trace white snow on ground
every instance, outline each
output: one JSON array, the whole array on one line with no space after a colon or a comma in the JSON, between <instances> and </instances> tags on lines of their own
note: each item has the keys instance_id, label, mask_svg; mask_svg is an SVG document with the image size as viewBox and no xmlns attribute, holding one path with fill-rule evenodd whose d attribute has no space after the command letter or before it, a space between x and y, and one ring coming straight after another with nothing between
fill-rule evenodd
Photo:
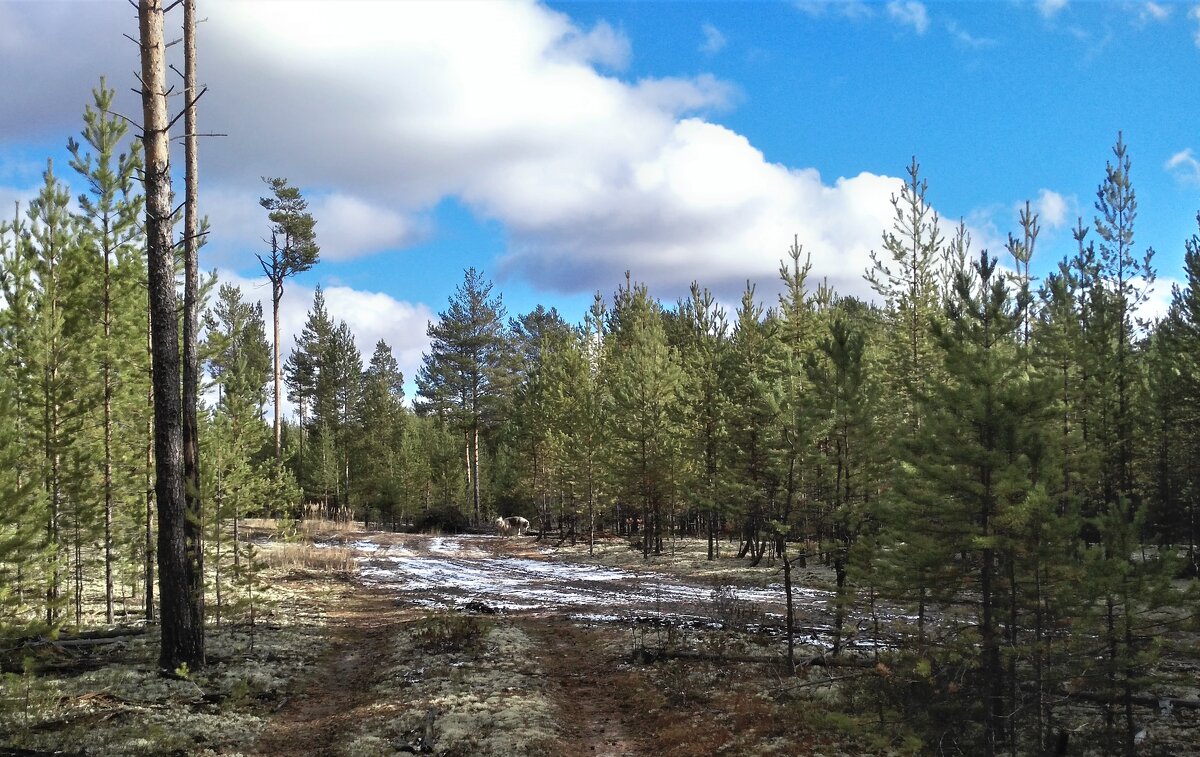
<instances>
[{"instance_id":1,"label":"white snow on ground","mask_svg":"<svg viewBox=\"0 0 1200 757\"><path fill-rule=\"evenodd\" d=\"M402 544L380 545L367 541L354 542L362 580L395 591L404 600L419 606L460 608L478 603L498 612L564 611L577 620L587 622L658 621L666 618L689 624L721 626L713 623L714 587L686 583L666 574L556 561L500 556L486 550L485 537L432 537L425 552ZM735 601L753 609L763 618L783 619L784 586L775 583L767 588L724 587L721 602ZM831 617L832 592L793 586L793 599L796 605L825 618ZM831 648L831 639L822 634L804 633L797 641L821 649ZM846 642L848 646L869 647L875 643L861 635ZM779 633L778 625L751 626L746 630ZM847 618L846 632L851 633L863 618Z\"/></svg>"},{"instance_id":2,"label":"white snow on ground","mask_svg":"<svg viewBox=\"0 0 1200 757\"><path fill-rule=\"evenodd\" d=\"M614 618L678 615L684 610L694 614L711 606L713 588L688 584L659 573L634 571L583 564L496 556L479 549L474 540L457 537L433 537L429 543L429 553L423 555L401 545L380 546L364 540L352 545L363 554L358 558L362 577L373 584L385 585L403 594L421 594L422 604L440 600L446 606L460 606L473 600L504 611L605 608ZM773 586L766 589L736 588L736 600L757 605L780 605L783 601L783 586ZM824 607L830 599L830 593L796 587L793 596Z\"/></svg>"}]
</instances>

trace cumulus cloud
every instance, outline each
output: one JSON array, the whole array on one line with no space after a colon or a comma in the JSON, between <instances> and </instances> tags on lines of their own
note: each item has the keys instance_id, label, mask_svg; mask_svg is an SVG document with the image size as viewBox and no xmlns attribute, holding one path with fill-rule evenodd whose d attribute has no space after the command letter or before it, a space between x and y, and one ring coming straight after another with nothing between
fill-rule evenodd
<instances>
[{"instance_id":1,"label":"cumulus cloud","mask_svg":"<svg viewBox=\"0 0 1200 757\"><path fill-rule=\"evenodd\" d=\"M847 291L861 291L866 255L892 217L888 200L899 180L870 174L826 180L814 170L772 163L741 135L709 120L737 100L737 88L710 75L637 79L618 76L633 54L626 35L604 22L582 27L563 13L533 3L313 2L294 5L283 15L274 1L212 1L199 33L201 79L210 87L200 107L203 128L231 135L202 143L202 203L214 226L205 259L247 273L258 270L253 255L268 230L258 199L264 192L261 176L285 176L309 198L325 260L346 259L412 243L427 234L431 208L453 197L504 228L508 245L502 271L554 290L577 292L610 287L626 269L674 297L694 278L716 290L737 291L748 277L768 283L794 235L814 254L814 271ZM0 29L22 28L18 39L0 36L0 46L53 36L90 70L130 71L136 52L112 44L132 28L128 15L103 4L30 3L0 6ZM62 119L73 133L87 92L67 108L59 75L15 59L0 83L8 107L0 113L0 140L23 134L31 125ZM893 16L920 33L930 22L921 2L892 0ZM833 12L852 16L861 4L836 2ZM137 113L120 86L118 110Z\"/></svg>"},{"instance_id":2,"label":"cumulus cloud","mask_svg":"<svg viewBox=\"0 0 1200 757\"><path fill-rule=\"evenodd\" d=\"M384 293L358 290L343 286L323 287L327 308L333 321L345 320L352 332L365 366L369 361L378 341L383 340L390 346L400 368L410 385L429 346L426 330L429 322L437 320L437 316L428 305L398 300ZM288 281L285 287L280 309L281 337L281 354L286 358L295 347L295 338L302 330L314 297L314 288ZM265 277L245 277L233 270L217 269L219 282L240 287L245 301L261 303L267 324L268 340L271 332L270 284ZM289 413L295 410L289 406L283 409Z\"/></svg>"},{"instance_id":3,"label":"cumulus cloud","mask_svg":"<svg viewBox=\"0 0 1200 757\"><path fill-rule=\"evenodd\" d=\"M925 5L918 0L889 0L886 7L889 17L901 25L910 27L919 35L923 35L929 27L928 13Z\"/></svg>"},{"instance_id":4,"label":"cumulus cloud","mask_svg":"<svg viewBox=\"0 0 1200 757\"><path fill-rule=\"evenodd\" d=\"M1192 148L1187 148L1172 155L1164 164L1164 170L1170 173L1180 182L1191 184L1200 184L1200 161L1195 156Z\"/></svg>"},{"instance_id":5,"label":"cumulus cloud","mask_svg":"<svg viewBox=\"0 0 1200 757\"><path fill-rule=\"evenodd\" d=\"M323 259L333 261L347 260L389 249L408 246L427 235L427 224L390 209L341 192L316 197L310 204L310 210L318 221L316 229Z\"/></svg>"},{"instance_id":6,"label":"cumulus cloud","mask_svg":"<svg viewBox=\"0 0 1200 757\"><path fill-rule=\"evenodd\" d=\"M590 30L585 32L573 28L557 43L557 49L567 61L583 61L597 64L617 70L624 70L628 65L631 54L631 45L627 36L622 32L616 30L605 21L601 20Z\"/></svg>"},{"instance_id":7,"label":"cumulus cloud","mask_svg":"<svg viewBox=\"0 0 1200 757\"><path fill-rule=\"evenodd\" d=\"M1038 196L1032 207L1038 215L1039 221L1044 228L1051 229L1061 228L1067 224L1073 214L1072 209L1075 203L1057 192L1044 188L1039 190Z\"/></svg>"},{"instance_id":8,"label":"cumulus cloud","mask_svg":"<svg viewBox=\"0 0 1200 757\"><path fill-rule=\"evenodd\" d=\"M725 36L713 25L707 22L702 24L701 31L703 36L703 40L699 48L701 52L710 55L715 54L723 49L727 43Z\"/></svg>"}]
</instances>

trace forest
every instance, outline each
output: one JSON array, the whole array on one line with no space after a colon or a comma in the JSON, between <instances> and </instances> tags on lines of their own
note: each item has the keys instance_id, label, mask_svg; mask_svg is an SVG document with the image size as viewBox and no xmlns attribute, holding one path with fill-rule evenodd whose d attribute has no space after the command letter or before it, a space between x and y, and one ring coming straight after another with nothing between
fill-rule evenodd
<instances>
[{"instance_id":1,"label":"forest","mask_svg":"<svg viewBox=\"0 0 1200 757\"><path fill-rule=\"evenodd\" d=\"M545 307L510 315L486 273L470 267L434 323L411 398L390 345L380 340L368 357L318 288L293 350L281 356L278 318L214 275L199 277L198 487L187 492L204 506L188 537L201 578L201 631L251 615L266 579L249 523L270 519L277 539L295 535L305 521L351 522L386 532L486 533L497 516L525 515L539 542L587 546L620 537L650 563L689 539L701 541L707 560L732 560L784 580L787 662L795 671L793 581L811 567L831 571L830 660L862 657L849 644L880 606L905 608L895 644L870 650L870 680L849 693L862 725L901 720L922 752L1052 754L1065 746L1065 712L1085 701L1100 712L1092 743L1104 753L1138 753L1141 707L1157 707L1171 681L1164 663L1196 631L1200 528L1200 232L1183 241L1185 266L1165 317L1139 318L1156 276L1153 252L1136 244L1137 203L1129 148L1119 134L1097 182L1092 217L1077 221L1075 254L1033 275L1040 221L1027 204L1003 251L976 249L965 225L945 226L915 158L865 275L874 297L844 296L821 283L802 239L782 240L778 282L759 282L778 296L763 298L752 282L731 310L699 282L678 302L662 302L631 272L581 315ZM143 149L110 108L113 93L102 80L69 147L69 166L47 165L40 194L0 224L0 631L6 649L30 638L157 620L158 613L155 412ZM272 244L257 253L278 305L287 277L319 265L319 225L300 190L279 177L264 186L263 229ZM176 287L184 290L184 231L173 227ZM22 674L5 669L16 692Z\"/></svg>"}]
</instances>

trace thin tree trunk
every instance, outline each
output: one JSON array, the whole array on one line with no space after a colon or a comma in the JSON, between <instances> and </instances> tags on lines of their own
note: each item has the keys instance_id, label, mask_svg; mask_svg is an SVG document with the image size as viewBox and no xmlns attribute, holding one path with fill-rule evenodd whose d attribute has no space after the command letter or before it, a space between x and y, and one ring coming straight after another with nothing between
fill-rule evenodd
<instances>
[{"instance_id":1,"label":"thin tree trunk","mask_svg":"<svg viewBox=\"0 0 1200 757\"><path fill-rule=\"evenodd\" d=\"M162 0L139 0L139 13L145 168L145 193L149 295L152 329L155 434L156 494L159 517L158 551L161 615L160 667L173 672L185 663L191 671L203 667L204 658L202 618L194 617L190 594L184 482L180 359L171 221L172 217L168 117L165 78L165 50Z\"/></svg>"},{"instance_id":2,"label":"thin tree trunk","mask_svg":"<svg viewBox=\"0 0 1200 757\"><path fill-rule=\"evenodd\" d=\"M103 459L104 525L105 614L107 624L113 624L114 585L113 580L113 490L112 467L112 419L111 415L112 395L111 354L112 356L110 253L106 246L109 239L108 219L104 218L104 238L106 243L103 252L103 331L104 335L103 390Z\"/></svg>"},{"instance_id":3,"label":"thin tree trunk","mask_svg":"<svg viewBox=\"0 0 1200 757\"><path fill-rule=\"evenodd\" d=\"M480 509L481 503L479 473L479 429L477 425L473 430L473 478L472 482L473 490L474 518L474 522L477 526L481 521L481 516Z\"/></svg>"},{"instance_id":4,"label":"thin tree trunk","mask_svg":"<svg viewBox=\"0 0 1200 757\"><path fill-rule=\"evenodd\" d=\"M154 467L153 446L154 437L153 418L154 395L152 375L150 378L147 393L147 407L148 411L146 428L145 481L145 553L144 576L145 614L147 623L155 623L157 616L155 602L154 579L154 568L156 556L153 525L154 503L154 489L151 472ZM146 325L146 343L148 363L152 374L153 357L152 348L152 330L150 313L148 307Z\"/></svg>"},{"instance_id":5,"label":"thin tree trunk","mask_svg":"<svg viewBox=\"0 0 1200 757\"><path fill-rule=\"evenodd\" d=\"M200 372L198 353L198 318L199 296L198 251L198 174L196 104L195 0L185 0L184 7L185 149L185 197L184 264L185 276L183 322L183 369L182 404L183 460L187 516L184 525L185 538L189 554L188 567L189 599L193 618L202 625L204 615L203 511L197 413ZM204 656L204 636L199 634L200 658Z\"/></svg>"},{"instance_id":6,"label":"thin tree trunk","mask_svg":"<svg viewBox=\"0 0 1200 757\"><path fill-rule=\"evenodd\" d=\"M786 599L787 650L788 670L794 674L796 670L794 651L795 646L794 635L794 610L792 590L791 559L786 555L786 547L782 556L784 572L784 584ZM837 639L835 635L835 656Z\"/></svg>"},{"instance_id":7,"label":"thin tree trunk","mask_svg":"<svg viewBox=\"0 0 1200 757\"><path fill-rule=\"evenodd\" d=\"M280 351L280 321L279 310L283 292L282 277L277 280L273 278L272 283L273 342L273 380L274 398L273 419L274 449L276 461L282 463L281 432L281 374Z\"/></svg>"}]
</instances>

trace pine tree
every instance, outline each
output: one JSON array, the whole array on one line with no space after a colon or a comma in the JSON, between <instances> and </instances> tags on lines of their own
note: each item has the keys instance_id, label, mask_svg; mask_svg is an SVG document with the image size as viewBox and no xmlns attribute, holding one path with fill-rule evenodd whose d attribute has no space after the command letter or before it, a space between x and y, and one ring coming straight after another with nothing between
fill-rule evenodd
<instances>
[{"instance_id":1,"label":"pine tree","mask_svg":"<svg viewBox=\"0 0 1200 757\"><path fill-rule=\"evenodd\" d=\"M396 509L402 496L403 485L400 468L400 453L403 445L407 419L404 404L404 378L390 347L381 339L376 345L363 378L362 390L355 413L360 425L357 441L351 445L355 470L353 475L363 506L365 524L373 511L380 520L388 519L395 524Z\"/></svg>"},{"instance_id":2,"label":"pine tree","mask_svg":"<svg viewBox=\"0 0 1200 757\"><path fill-rule=\"evenodd\" d=\"M319 261L319 250L315 235L315 220L307 210L307 205L298 188L291 187L285 178L263 178L271 191L271 196L260 198L260 205L268 211L268 217L271 222L271 250L267 253L257 255L262 269L272 285L274 408L274 439L276 460L282 460L280 412L282 401L281 387L282 383L280 351L279 309L283 294L285 279L308 270Z\"/></svg>"},{"instance_id":3,"label":"pine tree","mask_svg":"<svg viewBox=\"0 0 1200 757\"><path fill-rule=\"evenodd\" d=\"M563 456L561 430L557 426L552 403L556 366L551 362L562 356L562 348L570 338L570 329L554 307L548 310L539 305L535 310L510 322L514 356L514 387L511 404L506 414L509 440L504 450L511 449L526 482L524 491L511 498L519 501L532 499L538 504L539 539L550 530L550 503L556 500L559 505L559 526L569 525L573 542L577 537L577 493L569 462ZM520 514L511 508L505 512Z\"/></svg>"},{"instance_id":4,"label":"pine tree","mask_svg":"<svg viewBox=\"0 0 1200 757\"><path fill-rule=\"evenodd\" d=\"M766 554L768 545L772 546L772 558L779 535L772 532L771 525L776 516L776 504L783 480L779 467L781 445L783 386L779 371L782 345L778 339L779 322L772 315L764 316L763 308L755 302L753 286L748 283L735 316L729 356L730 364L726 393L730 404L728 416L731 485L730 497L743 503L742 543L739 550L738 558L750 556L753 565L758 565Z\"/></svg>"},{"instance_id":5,"label":"pine tree","mask_svg":"<svg viewBox=\"0 0 1200 757\"><path fill-rule=\"evenodd\" d=\"M4 614L3 625L24 625L32 618L33 592L40 577L35 570L46 562L48 543L46 536L46 503L43 496L42 468L37 450L35 406L36 397L35 366L32 361L33 327L36 312L32 262L21 247L25 228L19 216L12 223L0 222L0 287L3 291L6 306L0 311L0 392L0 453L3 472L0 476L0 484L10 505L0 519L0 568L3 572L0 607Z\"/></svg>"},{"instance_id":6,"label":"pine tree","mask_svg":"<svg viewBox=\"0 0 1200 757\"><path fill-rule=\"evenodd\" d=\"M1196 551L1200 540L1200 463L1200 377L1200 366L1197 362L1200 355L1200 234L1194 234L1185 242L1184 270L1186 281L1184 286L1173 289L1170 324L1169 355L1171 376L1166 382L1178 391L1178 403L1172 403L1179 414L1179 424L1187 430L1182 439L1185 446L1181 451L1187 462L1179 469L1187 471L1187 479L1180 483L1179 499L1181 512L1171 514L1176 526L1175 533L1182 536L1186 546L1190 575L1200 575L1200 554ZM1200 226L1200 212L1196 220ZM1167 543L1176 543L1171 538Z\"/></svg>"},{"instance_id":7,"label":"pine tree","mask_svg":"<svg viewBox=\"0 0 1200 757\"><path fill-rule=\"evenodd\" d=\"M77 384L87 385L92 364L90 330L98 319L89 314L82 283L86 267L78 222L68 213L69 190L57 180L50 165L45 173L41 193L29 204L29 234L21 236L21 254L28 258L35 288L32 300L34 336L30 358L36 376L44 495L48 506L46 529L53 555L47 568L46 621L52 624L60 619L61 604L68 598L62 592L62 571L68 561L68 548L72 535L75 539L73 570L77 624L80 619L79 589L82 581L81 541L92 525L87 483L79 478L84 472L80 459L86 455L82 433L89 397L74 390Z\"/></svg>"},{"instance_id":8,"label":"pine tree","mask_svg":"<svg viewBox=\"0 0 1200 757\"><path fill-rule=\"evenodd\" d=\"M680 457L678 425L681 376L677 353L668 345L661 304L651 299L645 286L628 284L617 292L610 328L613 347L608 393L611 405L607 413L611 426L613 487L641 507L643 557L662 553L663 511L675 495L675 477Z\"/></svg>"},{"instance_id":9,"label":"pine tree","mask_svg":"<svg viewBox=\"0 0 1200 757\"><path fill-rule=\"evenodd\" d=\"M335 499L341 518L349 518L351 513L350 489L352 484L350 462L353 435L359 428L357 412L362 391L363 371L362 359L349 327L341 320L330 334L330 339L323 347L317 369L318 386L313 408L314 422L323 433L328 434L335 467L334 483Z\"/></svg>"},{"instance_id":10,"label":"pine tree","mask_svg":"<svg viewBox=\"0 0 1200 757\"><path fill-rule=\"evenodd\" d=\"M69 140L68 148L72 156L71 166L87 183L88 191L80 196L81 220L88 228L89 253L100 269L99 300L101 304L99 346L103 446L104 554L106 623L113 623L115 513L121 487L113 479L114 464L128 458L114 447L115 412L121 408L117 375L136 372L128 339L137 336L122 328L122 314L140 303L136 292L137 280L129 274L138 271L135 262L143 242L139 221L143 200L135 191L135 176L142 166L136 141L130 144L128 152L118 153L126 139L127 127L124 121L110 114L114 93L101 78L100 86L93 91L94 104L85 108L83 138L90 150L85 152L79 141Z\"/></svg>"},{"instance_id":11,"label":"pine tree","mask_svg":"<svg viewBox=\"0 0 1200 757\"><path fill-rule=\"evenodd\" d=\"M861 327L863 306L854 300L838 304L827 335L806 361L806 374L814 397L811 402L813 435L824 440L833 473L833 486L825 492L830 522L830 545L836 585L833 655L840 654L845 618L854 594L847 582L850 555L867 514L865 505L870 485L872 449L875 443L865 372L865 335Z\"/></svg>"},{"instance_id":12,"label":"pine tree","mask_svg":"<svg viewBox=\"0 0 1200 757\"><path fill-rule=\"evenodd\" d=\"M427 331L431 341L429 353L425 355L416 380L420 401L416 404L419 412L434 413L444 418L462 434L466 476L474 523L481 521L480 474L480 435L494 417L494 410L505 389L504 372L508 349L508 336L504 327L505 310L501 298L491 296L492 285L473 267L465 271L464 280L450 298L448 309L440 314L438 324L430 323Z\"/></svg>"},{"instance_id":13,"label":"pine tree","mask_svg":"<svg viewBox=\"0 0 1200 757\"><path fill-rule=\"evenodd\" d=\"M930 587L948 598L955 597L965 572L978 592L978 660L973 664L978 676L973 692L982 708L979 750L994 755L1013 734L1008 730L1012 710L1002 657L1004 613L1010 594L1006 589L1004 563L1012 558L1007 541L1012 509L1028 498L1032 489L1031 472L1030 425L1035 427L1041 417L1029 398L1038 396L1027 383L1019 337L1026 299L1013 296L1004 278L996 273L996 260L984 251L968 273L960 273L944 324L935 324L933 334L943 356L945 383L938 391L921 395L923 426L906 449L905 461L910 472L899 489L903 498L923 510L923 518L910 508L902 511L906 520L893 522L905 544L918 534L924 544L940 542L942 581ZM927 556L900 550L915 560L906 567L919 578L932 568ZM946 655L947 664L961 651Z\"/></svg>"},{"instance_id":14,"label":"pine tree","mask_svg":"<svg viewBox=\"0 0 1200 757\"><path fill-rule=\"evenodd\" d=\"M139 15L145 170L146 230L153 357L156 487L159 526L158 555L162 627L159 665L172 672L184 664L194 671L204 667L204 618L195 616L191 595L190 564L186 541L186 505L183 480L181 382L173 249L168 107L165 80L165 49L162 0L139 0Z\"/></svg>"},{"instance_id":15,"label":"pine tree","mask_svg":"<svg viewBox=\"0 0 1200 757\"><path fill-rule=\"evenodd\" d=\"M894 378L894 392L900 403L897 428L916 429L920 424L917 397L936 381L929 326L938 317L939 295L938 291L939 267L945 256L938 215L927 201L927 181L920 178L919 165L914 157L907 171L908 178L899 195L892 198L894 213L893 228L883 234L883 254L871 251L872 264L865 273L867 281L883 299L890 323L890 354L894 364L890 373Z\"/></svg>"},{"instance_id":16,"label":"pine tree","mask_svg":"<svg viewBox=\"0 0 1200 757\"><path fill-rule=\"evenodd\" d=\"M719 531L722 520L730 515L724 498L726 451L728 432L726 425L727 399L724 390L727 380L724 374L728 364L729 332L725 311L717 303L711 292L692 282L689 298L680 304L680 316L686 328L680 351L685 385L682 391L688 425L687 452L689 458L692 483L687 487L693 494L707 536L707 558L714 561L719 555Z\"/></svg>"},{"instance_id":17,"label":"pine tree","mask_svg":"<svg viewBox=\"0 0 1200 757\"><path fill-rule=\"evenodd\" d=\"M308 435L312 424L310 418L317 394L318 372L321 352L330 339L334 328L334 324L327 310L322 289L318 284L314 292L313 302L300 335L296 336L296 347L289 356L285 369L285 376L288 388L288 399L297 405L299 413L298 434L298 451L295 464L295 476L308 497L312 491L310 484L311 472L307 465L311 452L307 449Z\"/></svg>"}]
</instances>

